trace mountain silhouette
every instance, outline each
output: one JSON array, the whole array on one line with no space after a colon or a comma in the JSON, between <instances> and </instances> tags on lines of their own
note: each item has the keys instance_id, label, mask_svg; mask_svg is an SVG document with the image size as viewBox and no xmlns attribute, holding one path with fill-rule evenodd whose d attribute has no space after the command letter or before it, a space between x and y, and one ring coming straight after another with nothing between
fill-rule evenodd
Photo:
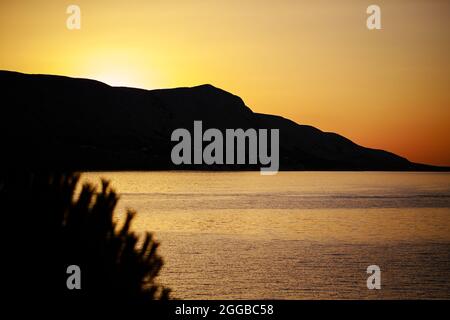
<instances>
[{"instance_id":1,"label":"mountain silhouette","mask_svg":"<svg viewBox=\"0 0 450 320\"><path fill-rule=\"evenodd\" d=\"M173 145L170 138L172 131L177 128L186 128L191 131L195 120L203 120L203 129L216 128L223 130L227 128L280 128L280 170L448 170L446 168L417 164L387 151L365 148L336 133L324 132L311 126L301 125L279 116L255 113L239 97L210 85L203 85L187 88L148 90L124 87L112 87L98 81L50 75L32 75L0 70L0 85L2 89L2 99L0 131L3 164L9 168L80 170L164 170L168 169L235 170L259 169L260 166L242 165L188 165L176 166L172 164L170 156Z\"/></svg>"}]
</instances>

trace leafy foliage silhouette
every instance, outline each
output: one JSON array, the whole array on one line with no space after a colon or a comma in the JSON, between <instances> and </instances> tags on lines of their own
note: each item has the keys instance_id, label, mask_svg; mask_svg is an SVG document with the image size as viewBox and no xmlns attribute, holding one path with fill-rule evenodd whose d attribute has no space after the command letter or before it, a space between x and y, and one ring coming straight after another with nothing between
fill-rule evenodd
<instances>
[{"instance_id":1,"label":"leafy foliage silhouette","mask_svg":"<svg viewBox=\"0 0 450 320\"><path fill-rule=\"evenodd\" d=\"M157 253L158 243L151 233L146 233L144 237L140 237L130 229L135 213L129 210L121 224L114 219L114 210L119 198L108 182L103 179L99 193L92 184L85 183L77 193L80 175L76 174L22 173L18 174L5 174L0 177L0 207L2 211L13 210L16 226L15 231L21 231L8 238L12 239L10 249L14 258L10 259L10 274L14 276L15 290L19 297L40 300L51 300L67 303L123 304L144 304L153 299L169 299L170 290L157 283L156 278L163 264L163 260ZM78 265L81 270L81 290L69 290L66 285L66 281L69 276L66 272L68 265ZM24 276L31 273L33 277L32 287L41 289L39 294L31 296L23 295L24 289L31 282Z\"/></svg>"}]
</instances>

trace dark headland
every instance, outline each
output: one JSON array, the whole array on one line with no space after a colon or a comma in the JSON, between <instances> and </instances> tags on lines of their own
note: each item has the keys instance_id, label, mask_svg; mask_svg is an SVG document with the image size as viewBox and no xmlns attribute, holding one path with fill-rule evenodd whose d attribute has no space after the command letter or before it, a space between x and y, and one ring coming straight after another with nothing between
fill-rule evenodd
<instances>
[{"instance_id":1,"label":"dark headland","mask_svg":"<svg viewBox=\"0 0 450 320\"><path fill-rule=\"evenodd\" d=\"M192 129L194 120L202 120L204 129L213 128L224 130L228 128L280 128L280 170L349 170L448 171L449 167L439 167L413 163L390 152L362 147L336 133L324 132L309 125L301 125L279 116L255 113L239 97L210 85L203 85L190 88L147 90L123 87L112 87L98 81L49 75L32 75L0 70L1 103L0 132L3 168L57 169L66 170L167 170L178 169L201 170L238 170L259 169L259 165L254 167L241 165L200 166L174 166L169 155L174 144L170 139L172 131L177 128Z\"/></svg>"}]
</instances>

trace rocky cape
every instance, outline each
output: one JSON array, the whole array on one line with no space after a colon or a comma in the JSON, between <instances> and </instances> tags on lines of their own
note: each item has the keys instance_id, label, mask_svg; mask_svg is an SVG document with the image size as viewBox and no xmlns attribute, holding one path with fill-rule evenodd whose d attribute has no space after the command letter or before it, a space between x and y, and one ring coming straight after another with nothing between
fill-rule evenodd
<instances>
[{"instance_id":1,"label":"rocky cape","mask_svg":"<svg viewBox=\"0 0 450 320\"><path fill-rule=\"evenodd\" d=\"M202 120L204 129L217 128L221 130L228 128L263 128L280 130L280 170L369 170L428 171L449 170L445 168L413 163L390 152L362 147L337 133L325 132L311 126L298 124L280 116L256 113L246 106L241 98L211 85L204 85L188 88L149 90L124 87L112 87L98 81L50 75L33 75L0 70L0 83L2 94L0 133L3 167L14 168L73 170L258 170L260 166L240 165L174 165L171 160L171 150L175 143L170 140L172 131L177 128L192 129L194 120Z\"/></svg>"}]
</instances>

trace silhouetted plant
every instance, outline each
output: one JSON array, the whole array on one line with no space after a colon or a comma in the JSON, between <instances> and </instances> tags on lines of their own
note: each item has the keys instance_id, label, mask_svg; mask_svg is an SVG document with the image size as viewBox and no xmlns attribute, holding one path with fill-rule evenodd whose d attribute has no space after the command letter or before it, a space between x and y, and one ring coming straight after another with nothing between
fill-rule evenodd
<instances>
[{"instance_id":1,"label":"silhouetted plant","mask_svg":"<svg viewBox=\"0 0 450 320\"><path fill-rule=\"evenodd\" d=\"M150 232L141 238L129 229L135 213L129 210L122 222L118 223L114 218L114 210L119 198L107 181L103 181L98 193L91 184L84 184L76 196L79 174L4 174L0 181L0 204L3 211L11 210L7 217L14 215L15 225L8 221L7 226L15 229L10 238L14 259L9 259L11 275L15 276L16 290L20 298L41 300L50 299L70 303L75 302L103 302L109 304L141 304L153 299L168 299L170 290L158 284L155 280L163 264L162 258L157 254L158 244ZM81 269L81 290L68 290L66 283L67 275L66 268L70 265L78 265ZM40 292L35 295L26 294L28 285L31 292Z\"/></svg>"}]
</instances>

